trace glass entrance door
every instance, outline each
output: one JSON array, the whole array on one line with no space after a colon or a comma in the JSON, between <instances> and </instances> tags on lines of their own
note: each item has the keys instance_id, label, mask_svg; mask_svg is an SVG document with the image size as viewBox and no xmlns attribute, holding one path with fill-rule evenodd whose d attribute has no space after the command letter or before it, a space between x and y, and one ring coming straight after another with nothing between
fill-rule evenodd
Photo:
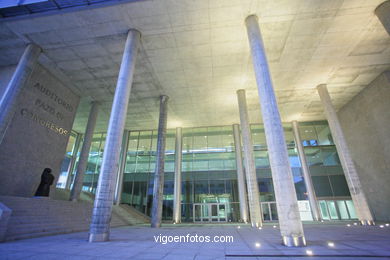
<instances>
[{"instance_id":1,"label":"glass entrance door","mask_svg":"<svg viewBox=\"0 0 390 260\"><path fill-rule=\"evenodd\" d=\"M194 218L194 222L227 222L227 219L226 204L222 203L195 203L193 206Z\"/></svg>"},{"instance_id":2,"label":"glass entrance door","mask_svg":"<svg viewBox=\"0 0 390 260\"><path fill-rule=\"evenodd\" d=\"M276 206L276 202L261 202L261 208L263 215L263 220L266 221L277 221L278 219L277 211Z\"/></svg>"},{"instance_id":3,"label":"glass entrance door","mask_svg":"<svg viewBox=\"0 0 390 260\"><path fill-rule=\"evenodd\" d=\"M355 219L357 218L354 206L351 200L319 200L319 204L322 217L322 219L327 220L344 220Z\"/></svg>"}]
</instances>

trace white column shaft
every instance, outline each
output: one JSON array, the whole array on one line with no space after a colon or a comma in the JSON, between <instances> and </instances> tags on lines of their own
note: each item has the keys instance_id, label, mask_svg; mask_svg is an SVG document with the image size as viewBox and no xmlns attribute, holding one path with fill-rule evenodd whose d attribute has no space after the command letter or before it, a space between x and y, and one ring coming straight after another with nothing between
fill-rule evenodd
<instances>
[{"instance_id":1,"label":"white column shaft","mask_svg":"<svg viewBox=\"0 0 390 260\"><path fill-rule=\"evenodd\" d=\"M297 246L305 244L304 234L299 212L296 193L285 140L282 124L269 71L268 65L258 22L257 17L253 15L246 18L246 27L251 49L252 57L259 95L262 115L272 174L278 214L280 229L284 244L288 246Z\"/></svg>"},{"instance_id":2,"label":"white column shaft","mask_svg":"<svg viewBox=\"0 0 390 260\"><path fill-rule=\"evenodd\" d=\"M163 195L164 181L164 173L165 152L166 136L167 120L168 96L164 95L160 97L160 109L158 130L157 143L156 162L156 166L154 178L153 195L152 211L151 222L151 227L157 228L161 226L162 218Z\"/></svg>"},{"instance_id":3,"label":"white column shaft","mask_svg":"<svg viewBox=\"0 0 390 260\"><path fill-rule=\"evenodd\" d=\"M238 102L239 106L240 120L244 154L244 159L246 178L247 183L248 195L249 208L251 224L254 228L262 225L262 219L260 205L259 191L257 178L254 158L253 151L253 146L250 129L249 122L245 92L246 91L241 89L237 91Z\"/></svg>"},{"instance_id":4,"label":"white column shaft","mask_svg":"<svg viewBox=\"0 0 390 260\"><path fill-rule=\"evenodd\" d=\"M296 121L292 121L292 127L295 140L296 146L301 164L302 171L304 179L306 190L308 194L309 203L310 205L313 218L316 221L320 221L321 217L314 188L313 185L309 167L307 163L305 154L298 128L298 122Z\"/></svg>"},{"instance_id":5,"label":"white column shaft","mask_svg":"<svg viewBox=\"0 0 390 260\"><path fill-rule=\"evenodd\" d=\"M338 154L347 182L351 195L358 217L362 224L367 224L369 225L373 224L373 219L366 197L364 193L360 182L359 177L352 159L335 109L334 108L325 83L317 87L318 92L322 103L326 117L328 121L332 136L334 140Z\"/></svg>"},{"instance_id":6,"label":"white column shaft","mask_svg":"<svg viewBox=\"0 0 390 260\"><path fill-rule=\"evenodd\" d=\"M236 163L237 173L237 178L239 198L240 208L240 218L242 222L246 223L249 221L248 210L247 196L245 180L245 175L243 165L242 150L241 143L241 139L239 125L234 123L233 127L233 131L235 148Z\"/></svg>"},{"instance_id":7,"label":"white column shaft","mask_svg":"<svg viewBox=\"0 0 390 260\"><path fill-rule=\"evenodd\" d=\"M81 192L84 179L84 175L87 167L88 160L90 148L92 143L93 135L95 127L98 114L99 106L98 102L92 102L89 116L84 136L84 141L81 150L75 177L71 191L70 198L71 201L77 201L79 198Z\"/></svg>"},{"instance_id":8,"label":"white column shaft","mask_svg":"<svg viewBox=\"0 0 390 260\"><path fill-rule=\"evenodd\" d=\"M175 167L174 188L174 195L173 222L176 223L181 223L181 201L182 179L182 128L178 127L176 130L175 151Z\"/></svg>"},{"instance_id":9,"label":"white column shaft","mask_svg":"<svg viewBox=\"0 0 390 260\"><path fill-rule=\"evenodd\" d=\"M127 38L125 48L120 69L116 88L110 116L101 169L95 199L91 222L89 240L90 242L105 241L109 239L110 224L114 195L116 175L118 172L118 163L125 124L134 71L137 52L140 39L140 33L135 30L129 30Z\"/></svg>"},{"instance_id":10,"label":"white column shaft","mask_svg":"<svg viewBox=\"0 0 390 260\"><path fill-rule=\"evenodd\" d=\"M114 198L115 205L120 205L121 201L121 197L123 188L123 183L125 167L126 167L127 153L129 138L129 131L125 131L124 137L121 154L120 158L121 158L119 170L116 184L115 195L115 200Z\"/></svg>"},{"instance_id":11,"label":"white column shaft","mask_svg":"<svg viewBox=\"0 0 390 260\"><path fill-rule=\"evenodd\" d=\"M375 10L375 13L379 19L389 35L390 35L390 0L388 0L379 5Z\"/></svg>"},{"instance_id":12,"label":"white column shaft","mask_svg":"<svg viewBox=\"0 0 390 260\"><path fill-rule=\"evenodd\" d=\"M5 90L0 100L0 143L1 143L5 134L9 124L14 114L18 96L26 82L27 82L31 75L35 66L36 66L38 58L42 50L37 46L33 44L29 44L26 48L14 72L12 77Z\"/></svg>"}]
</instances>

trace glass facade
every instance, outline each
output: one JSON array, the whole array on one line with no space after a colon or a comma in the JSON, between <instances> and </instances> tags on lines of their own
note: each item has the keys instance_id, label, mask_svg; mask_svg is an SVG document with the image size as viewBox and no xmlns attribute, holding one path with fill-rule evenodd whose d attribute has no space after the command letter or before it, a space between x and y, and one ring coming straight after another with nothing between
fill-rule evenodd
<instances>
[{"instance_id":1,"label":"glass facade","mask_svg":"<svg viewBox=\"0 0 390 260\"><path fill-rule=\"evenodd\" d=\"M235 222L240 219L235 154L235 149L232 126L215 126L209 127L183 128L182 169L182 222L189 222L198 221L205 218L211 221L230 221ZM320 205L322 213L327 215L329 219L335 219L337 212L338 219L353 218L355 214L346 182L327 122L321 121L300 123L299 129L317 197L321 201ZM122 147L127 150L124 164L123 185L121 197L121 203L129 204L145 214L150 215L153 187L156 156L157 130L145 130L125 132L127 147ZM254 123L251 128L256 169L264 220L277 220L276 206L267 147L263 125ZM175 129L168 129L167 133L165 159L165 176L163 206L163 220L172 220L173 208L175 149ZM104 133L94 134L84 181L83 190L95 193L101 163L105 137ZM291 124L284 124L284 131L298 200L307 205L307 195L300 163L293 135Z\"/></svg>"},{"instance_id":2,"label":"glass facade","mask_svg":"<svg viewBox=\"0 0 390 260\"><path fill-rule=\"evenodd\" d=\"M70 178L69 174L73 172L74 167L74 163L77 159L79 157L80 139L80 135L75 132L72 131L69 137L69 138L64 159L61 165L59 179L58 179L56 187L61 188L66 188L66 185L68 181L68 177Z\"/></svg>"}]
</instances>

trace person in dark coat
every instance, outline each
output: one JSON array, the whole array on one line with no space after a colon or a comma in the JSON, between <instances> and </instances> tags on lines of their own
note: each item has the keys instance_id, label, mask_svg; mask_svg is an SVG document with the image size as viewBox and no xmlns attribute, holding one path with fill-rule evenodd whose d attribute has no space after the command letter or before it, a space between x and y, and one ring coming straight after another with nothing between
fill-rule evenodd
<instances>
[{"instance_id":1,"label":"person in dark coat","mask_svg":"<svg viewBox=\"0 0 390 260\"><path fill-rule=\"evenodd\" d=\"M54 176L51 173L52 170L49 168L45 168L41 176L41 181L37 190L35 194L35 196L44 196L49 197L50 187L52 185L54 180Z\"/></svg>"}]
</instances>

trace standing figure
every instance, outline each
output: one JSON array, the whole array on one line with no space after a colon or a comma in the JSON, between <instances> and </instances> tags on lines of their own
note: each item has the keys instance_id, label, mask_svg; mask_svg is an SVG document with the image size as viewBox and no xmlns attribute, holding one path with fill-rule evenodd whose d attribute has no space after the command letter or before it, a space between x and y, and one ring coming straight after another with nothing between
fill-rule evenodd
<instances>
[{"instance_id":1,"label":"standing figure","mask_svg":"<svg viewBox=\"0 0 390 260\"><path fill-rule=\"evenodd\" d=\"M49 197L50 187L52 185L54 180L54 176L51 173L52 170L49 168L45 168L41 176L41 181L37 190L35 194L35 196L44 196Z\"/></svg>"}]
</instances>

